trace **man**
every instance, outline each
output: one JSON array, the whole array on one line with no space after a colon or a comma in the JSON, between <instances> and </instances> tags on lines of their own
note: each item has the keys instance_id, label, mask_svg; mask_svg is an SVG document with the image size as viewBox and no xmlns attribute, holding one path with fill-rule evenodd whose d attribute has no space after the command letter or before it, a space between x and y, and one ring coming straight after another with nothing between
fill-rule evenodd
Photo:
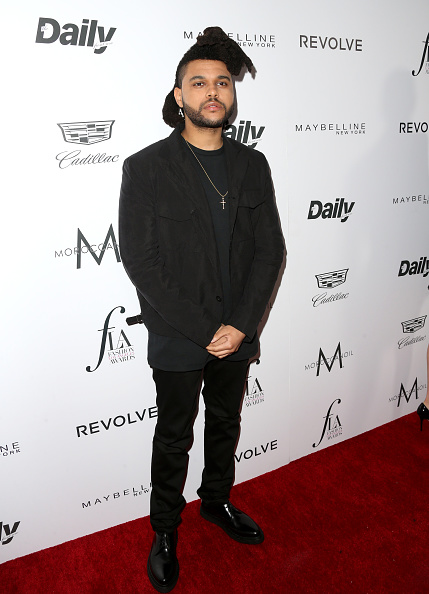
<instances>
[{"instance_id":1,"label":"man","mask_svg":"<svg viewBox=\"0 0 429 594\"><path fill-rule=\"evenodd\" d=\"M235 541L250 544L262 543L264 535L254 520L230 504L229 497L234 477L234 452L239 433L240 409L249 359L258 353L257 326L265 310L276 281L283 258L283 241L274 202L268 165L263 155L223 136L222 131L234 109L235 95L233 79L245 64L250 72L253 65L238 45L216 26L205 30L178 64L174 89L167 96L163 111L164 121L176 129L169 137L143 150L125 160L120 202L120 244L124 267L137 290L142 314L138 317L148 328L148 361L152 368L157 392L158 419L153 440L150 517L155 533L148 561L148 575L153 586L160 592L170 592L178 581L179 567L176 555L177 529L185 502L182 493L201 381L204 380L205 422L204 444L205 464L198 493L202 501L200 511L203 518L219 526Z\"/></svg>"}]
</instances>

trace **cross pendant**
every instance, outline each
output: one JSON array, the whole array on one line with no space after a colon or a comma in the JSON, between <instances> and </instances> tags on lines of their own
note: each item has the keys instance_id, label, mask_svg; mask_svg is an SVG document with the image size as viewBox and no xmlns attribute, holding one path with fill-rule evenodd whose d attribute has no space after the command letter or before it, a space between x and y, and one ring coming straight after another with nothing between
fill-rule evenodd
<instances>
[{"instance_id":1,"label":"cross pendant","mask_svg":"<svg viewBox=\"0 0 429 594\"><path fill-rule=\"evenodd\" d=\"M219 203L222 204L222 208L224 211L224 207L226 203L226 202L224 198L225 197L222 197L222 201Z\"/></svg>"}]
</instances>

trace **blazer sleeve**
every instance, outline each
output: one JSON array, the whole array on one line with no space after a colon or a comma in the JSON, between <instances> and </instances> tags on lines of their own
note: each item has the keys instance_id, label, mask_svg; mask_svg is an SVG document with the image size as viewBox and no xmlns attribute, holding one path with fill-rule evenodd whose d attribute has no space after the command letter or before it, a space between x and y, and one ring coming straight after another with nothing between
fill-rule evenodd
<instances>
[{"instance_id":1,"label":"blazer sleeve","mask_svg":"<svg viewBox=\"0 0 429 594\"><path fill-rule=\"evenodd\" d=\"M247 282L241 298L228 320L229 324L246 334L246 342L250 341L255 334L259 323L263 315L275 286L284 257L285 247L277 210L274 200L272 182L268 164L264 155L259 153L263 160L262 169L263 175L264 201L251 213L255 248L253 260Z\"/></svg>"},{"instance_id":2,"label":"blazer sleeve","mask_svg":"<svg viewBox=\"0 0 429 594\"><path fill-rule=\"evenodd\" d=\"M221 324L210 311L195 301L184 286L180 284L171 271L167 270L158 246L158 237L155 190L150 178L151 167L143 168L139 162L137 166L131 157L124 162L119 208L119 240L122 262L129 277L138 291L155 311L174 329L204 348L208 345Z\"/></svg>"}]
</instances>

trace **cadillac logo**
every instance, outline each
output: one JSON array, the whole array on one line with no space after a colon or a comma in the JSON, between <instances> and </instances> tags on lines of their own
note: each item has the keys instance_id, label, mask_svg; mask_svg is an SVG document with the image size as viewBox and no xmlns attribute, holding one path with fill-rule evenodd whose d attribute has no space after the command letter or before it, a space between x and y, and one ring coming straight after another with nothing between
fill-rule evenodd
<instances>
[{"instance_id":1,"label":"cadillac logo","mask_svg":"<svg viewBox=\"0 0 429 594\"><path fill-rule=\"evenodd\" d=\"M424 315L426 316L417 317L413 319L403 322L401 322L403 330L403 333L413 333L420 329L424 327L426 318L428 316Z\"/></svg>"},{"instance_id":2,"label":"cadillac logo","mask_svg":"<svg viewBox=\"0 0 429 594\"><path fill-rule=\"evenodd\" d=\"M341 270L315 275L317 280L318 286L320 288L333 288L339 285L344 283L346 280L347 273L349 269Z\"/></svg>"},{"instance_id":3,"label":"cadillac logo","mask_svg":"<svg viewBox=\"0 0 429 594\"><path fill-rule=\"evenodd\" d=\"M83 145L89 145L105 141L111 138L112 127L115 120L109 120L107 121L77 122L71 123L59 123L58 125L61 129L65 142Z\"/></svg>"}]
</instances>

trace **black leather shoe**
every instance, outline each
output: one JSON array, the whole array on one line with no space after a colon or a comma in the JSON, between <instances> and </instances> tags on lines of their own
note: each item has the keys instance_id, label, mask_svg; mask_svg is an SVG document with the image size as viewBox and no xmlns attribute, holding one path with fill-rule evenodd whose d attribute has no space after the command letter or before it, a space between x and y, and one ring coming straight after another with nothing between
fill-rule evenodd
<instances>
[{"instance_id":1,"label":"black leather shoe","mask_svg":"<svg viewBox=\"0 0 429 594\"><path fill-rule=\"evenodd\" d=\"M166 533L155 533L147 565L147 570L149 579L154 588L159 592L167 593L171 591L176 585L179 575L179 566L176 554L176 546L178 538L176 529L174 532Z\"/></svg>"},{"instance_id":2,"label":"black leather shoe","mask_svg":"<svg viewBox=\"0 0 429 594\"><path fill-rule=\"evenodd\" d=\"M223 504L207 504L202 501L200 509L200 513L203 518L221 527L231 538L241 543L250 544L258 544L263 542L264 538L264 534L258 525L247 515L233 506L230 502Z\"/></svg>"},{"instance_id":3,"label":"black leather shoe","mask_svg":"<svg viewBox=\"0 0 429 594\"><path fill-rule=\"evenodd\" d=\"M423 420L425 419L429 420L429 410L425 405L424 403L421 403L418 408L417 410L417 414L419 415L421 423L421 432L422 430L423 424Z\"/></svg>"}]
</instances>

